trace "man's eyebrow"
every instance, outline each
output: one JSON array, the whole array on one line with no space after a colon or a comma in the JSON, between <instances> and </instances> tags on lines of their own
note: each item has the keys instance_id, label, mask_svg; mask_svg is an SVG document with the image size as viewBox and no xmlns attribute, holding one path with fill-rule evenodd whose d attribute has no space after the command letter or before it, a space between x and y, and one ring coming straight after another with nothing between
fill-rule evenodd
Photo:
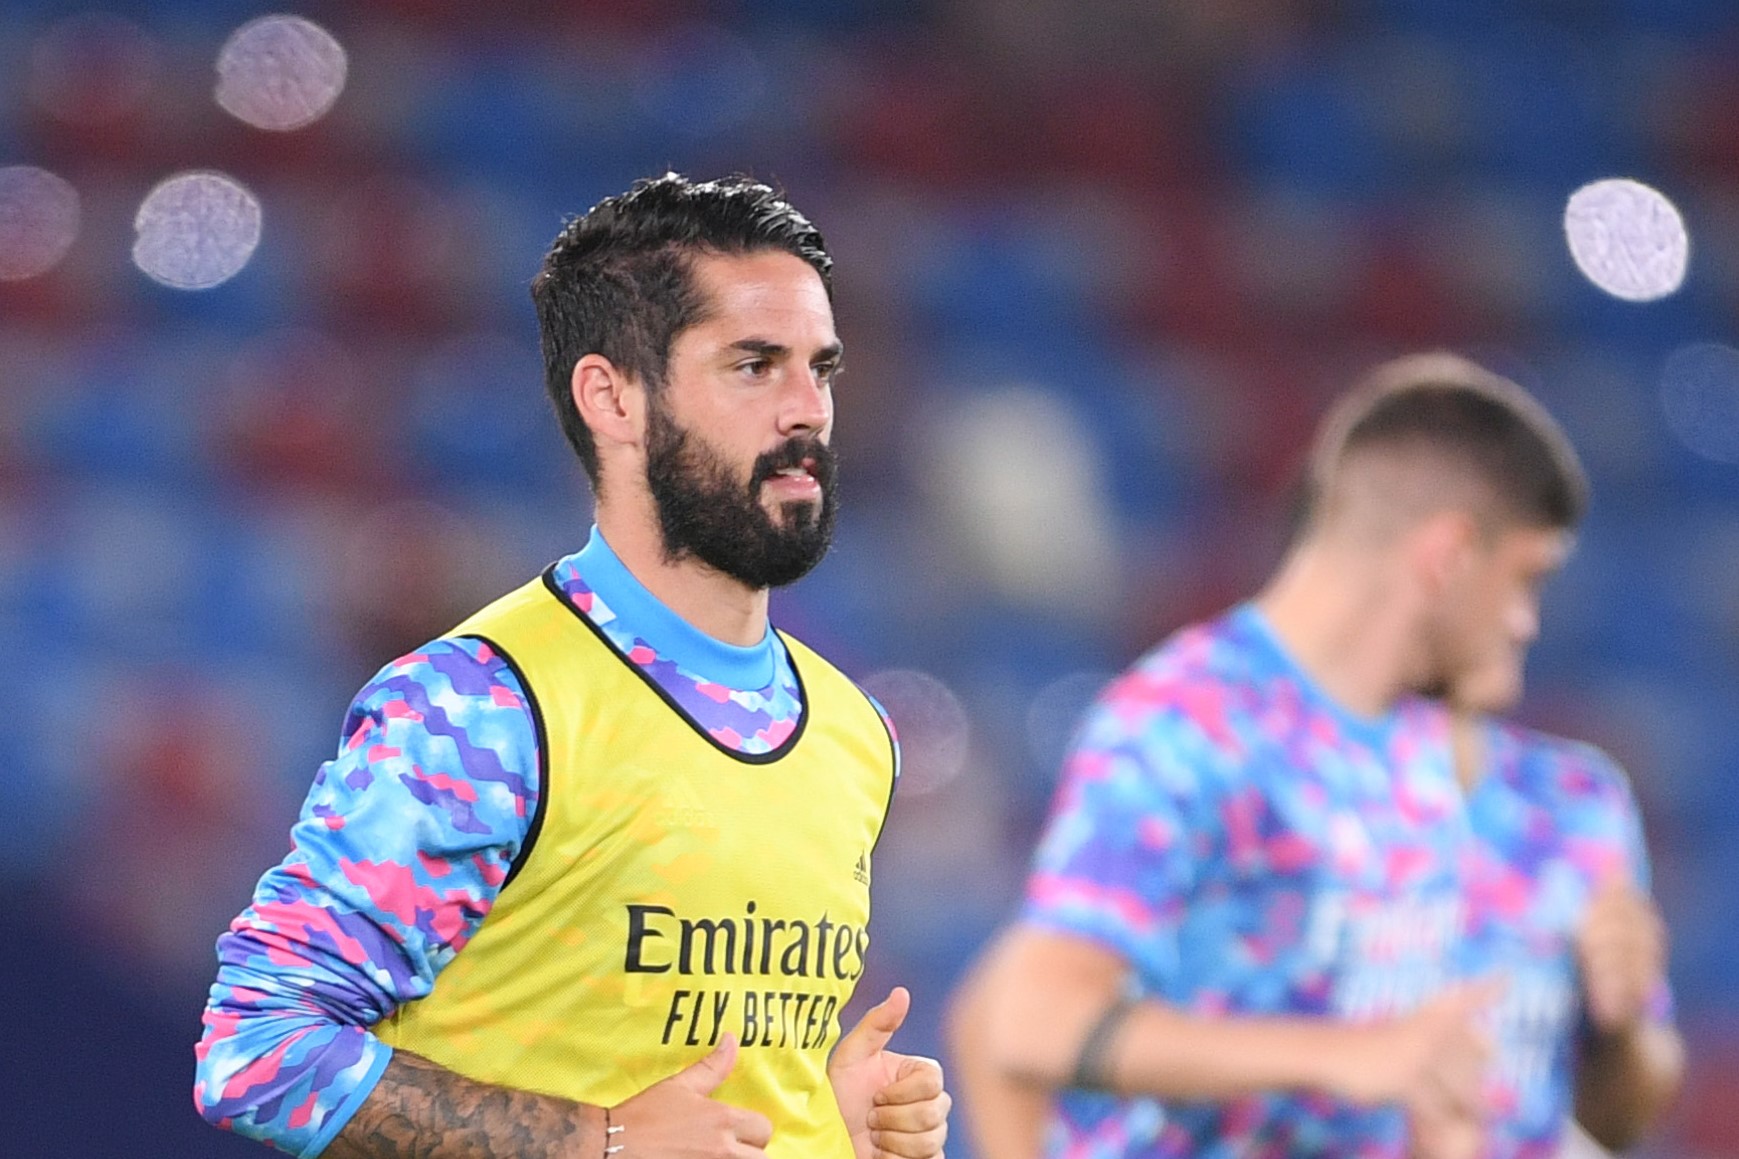
<instances>
[{"instance_id":1,"label":"man's eyebrow","mask_svg":"<svg viewBox=\"0 0 1739 1159\"><path fill-rule=\"evenodd\" d=\"M738 340L729 344L726 350L737 350L773 359L777 359L789 355L790 348L782 344L753 337Z\"/></svg>"},{"instance_id":2,"label":"man's eyebrow","mask_svg":"<svg viewBox=\"0 0 1739 1159\"><path fill-rule=\"evenodd\" d=\"M763 339L751 337L737 340L729 344L726 349L740 351L776 360L791 355L791 348L783 344ZM839 341L834 341L818 349L814 357L814 361L837 361L843 354L843 345Z\"/></svg>"}]
</instances>

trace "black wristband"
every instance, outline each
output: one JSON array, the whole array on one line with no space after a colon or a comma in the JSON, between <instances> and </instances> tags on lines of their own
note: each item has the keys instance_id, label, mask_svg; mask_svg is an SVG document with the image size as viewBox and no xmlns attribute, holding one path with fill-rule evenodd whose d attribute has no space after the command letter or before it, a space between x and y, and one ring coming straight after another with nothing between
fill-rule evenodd
<instances>
[{"instance_id":1,"label":"black wristband","mask_svg":"<svg viewBox=\"0 0 1739 1159\"><path fill-rule=\"evenodd\" d=\"M1071 1088L1096 1091L1112 1091L1114 1077L1111 1073L1111 1053L1116 1036L1136 1005L1135 999L1126 996L1121 998L1105 1011L1094 1024L1083 1041L1070 1084Z\"/></svg>"}]
</instances>

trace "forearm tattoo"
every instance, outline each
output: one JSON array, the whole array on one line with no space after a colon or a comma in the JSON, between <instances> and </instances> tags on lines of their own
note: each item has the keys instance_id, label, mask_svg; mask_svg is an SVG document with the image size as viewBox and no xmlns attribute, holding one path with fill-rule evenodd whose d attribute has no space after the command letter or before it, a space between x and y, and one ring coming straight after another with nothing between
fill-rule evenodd
<instances>
[{"instance_id":1,"label":"forearm tattoo","mask_svg":"<svg viewBox=\"0 0 1739 1159\"><path fill-rule=\"evenodd\" d=\"M574 1159L595 1153L601 1144L601 1112L576 1102L473 1081L401 1049L394 1054L377 1085L323 1153L322 1159ZM589 1151L584 1145L588 1137L594 1145Z\"/></svg>"}]
</instances>

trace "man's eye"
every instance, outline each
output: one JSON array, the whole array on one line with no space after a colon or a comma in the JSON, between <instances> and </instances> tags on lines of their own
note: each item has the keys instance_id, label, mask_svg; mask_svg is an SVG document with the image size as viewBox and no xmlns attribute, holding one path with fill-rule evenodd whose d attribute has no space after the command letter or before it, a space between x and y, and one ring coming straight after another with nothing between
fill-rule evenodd
<instances>
[{"instance_id":1,"label":"man's eye","mask_svg":"<svg viewBox=\"0 0 1739 1159\"><path fill-rule=\"evenodd\" d=\"M738 365L738 369L756 377L763 376L770 371L772 365L771 360L763 358L757 358L742 362Z\"/></svg>"},{"instance_id":2,"label":"man's eye","mask_svg":"<svg viewBox=\"0 0 1739 1159\"><path fill-rule=\"evenodd\" d=\"M818 364L814 368L815 374L824 381L831 382L837 378L842 369L839 363L830 362Z\"/></svg>"}]
</instances>

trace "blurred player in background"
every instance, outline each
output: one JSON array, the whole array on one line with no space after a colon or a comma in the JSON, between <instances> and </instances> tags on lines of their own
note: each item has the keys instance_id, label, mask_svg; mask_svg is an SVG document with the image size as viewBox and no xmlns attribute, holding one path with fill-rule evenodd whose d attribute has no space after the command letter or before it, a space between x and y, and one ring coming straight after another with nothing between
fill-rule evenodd
<instances>
[{"instance_id":1,"label":"blurred player in background","mask_svg":"<svg viewBox=\"0 0 1739 1159\"><path fill-rule=\"evenodd\" d=\"M1456 773L1467 793L1473 841L1466 852L1468 908L1464 968L1503 977L1506 990L1494 1013L1495 1055L1487 1076L1486 1107L1490 1159L1522 1159L1559 1154L1567 1144L1572 1115L1597 1142L1617 1151L1632 1145L1669 1104L1683 1077L1683 1046L1670 1018L1664 925L1645 889L1649 874L1640 820L1624 772L1596 748L1489 719L1516 706L1520 684L1478 679L1477 672L1447 692L1455 711L1451 736ZM994 973L1009 938L988 949L952 998L948 1022L956 1082L967 1093L969 1124L980 1153L993 1159L1042 1155L1051 1106L1046 1090L996 1068L987 1046L990 1031L983 976ZM1338 452L1325 445L1314 458L1316 494L1332 479Z\"/></svg>"},{"instance_id":2,"label":"blurred player in background","mask_svg":"<svg viewBox=\"0 0 1739 1159\"><path fill-rule=\"evenodd\" d=\"M1683 1046L1670 1018L1664 926L1647 892L1648 862L1638 815L1626 776L1605 754L1592 747L1484 717L1507 706L1471 694L1458 698L1454 735L1456 763L1466 789L1473 839L1469 846L1467 966L1501 974L1507 986L1494 1018L1495 1056L1487 1086L1492 1159L1546 1159L1564 1148L1573 1116L1597 1142L1615 1151L1630 1147L1671 1102L1683 1077Z\"/></svg>"},{"instance_id":3,"label":"blurred player in background","mask_svg":"<svg viewBox=\"0 0 1739 1159\"><path fill-rule=\"evenodd\" d=\"M835 1021L865 969L870 859L897 776L898 748L879 708L842 674L768 624L768 589L802 577L827 551L835 515L832 384L842 356L831 313L831 261L814 226L768 188L738 178L698 185L671 174L604 201L562 230L534 283L551 397L598 500L590 543L444 636L388 665L353 702L338 757L321 768L293 834L294 846L222 939L198 1060L196 1103L209 1121L303 1156L804 1156L940 1155L949 1105L936 1064L884 1050L910 1002L900 988L836 1042Z\"/></svg>"},{"instance_id":4,"label":"blurred player in background","mask_svg":"<svg viewBox=\"0 0 1739 1159\"><path fill-rule=\"evenodd\" d=\"M1486 1086L1487 1159L1545 1159L1566 1153L1572 1116L1600 1143L1616 1151L1631 1146L1671 1101L1683 1075L1683 1047L1668 1017L1664 929L1646 892L1647 860L1633 799L1622 771L1595 748L1485 719L1478 707L1456 697L1459 709L1453 727L1456 767L1469 794L1471 828L1467 964L1506 981L1492 1021L1496 1042ZM1051 1104L1049 1091L998 1068L988 1048L991 1029L983 976L995 973L1010 941L1006 936L987 951L952 997L948 1027L954 1086L965 1094L968 1130L980 1159L1034 1159L1045 1154Z\"/></svg>"},{"instance_id":5,"label":"blurred player in background","mask_svg":"<svg viewBox=\"0 0 1739 1159\"><path fill-rule=\"evenodd\" d=\"M1488 1145L1487 1045L1479 1025L1501 984L1452 982L1452 975L1512 961L1494 936L1481 963L1464 954L1468 818L1452 761L1452 722L1444 707L1412 696L1464 689L1484 704L1512 704L1520 690L1522 658L1537 629L1538 586L1560 565L1585 502L1585 477L1561 431L1521 389L1459 358L1431 356L1390 363L1337 406L1317 436L1310 513L1281 570L1260 597L1213 623L1184 630L1109 688L1083 727L1033 870L1022 920L981 962L954 1008L953 1035L988 1157L1036 1154L1040 1115L1031 1092L1055 1092L1051 1149L1064 1154L1474 1156ZM1613 963L1627 996L1659 982L1650 950L1636 948L1632 905L1619 952L1597 932L1583 958ZM1566 969L1567 930L1536 950ZM1625 1038L1637 1024L1630 997L1611 1031Z\"/></svg>"}]
</instances>

